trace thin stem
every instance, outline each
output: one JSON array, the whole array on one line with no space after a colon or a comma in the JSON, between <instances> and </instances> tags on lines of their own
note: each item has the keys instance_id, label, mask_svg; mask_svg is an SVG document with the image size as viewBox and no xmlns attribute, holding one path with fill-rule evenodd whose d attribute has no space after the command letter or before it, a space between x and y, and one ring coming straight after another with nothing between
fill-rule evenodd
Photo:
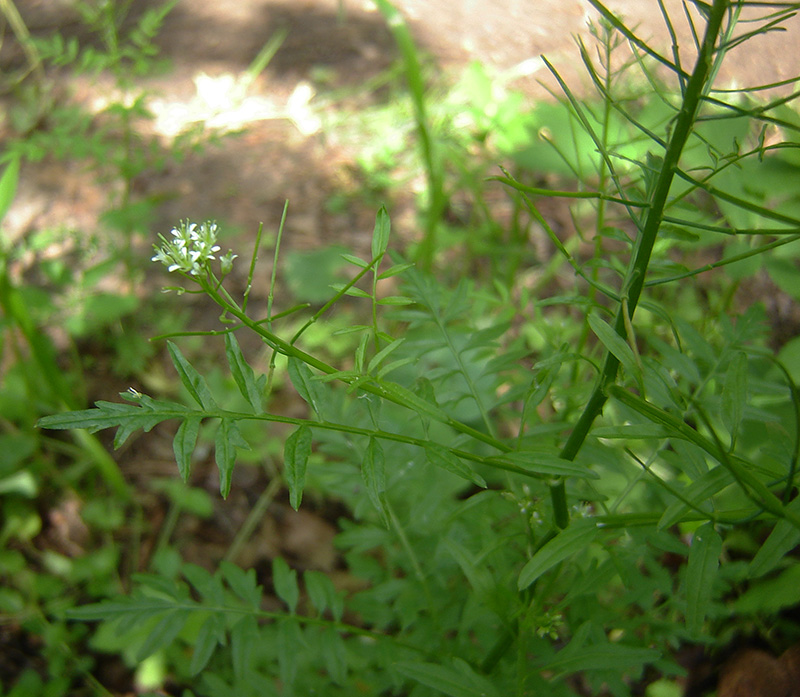
<instances>
[{"instance_id":1,"label":"thin stem","mask_svg":"<svg viewBox=\"0 0 800 697\"><path fill-rule=\"evenodd\" d=\"M692 131L702 99L708 87L708 78L711 73L715 47L725 13L731 0L714 0L708 18L705 35L694 70L687 83L682 106L677 118L652 195L644 224L637 238L621 296L626 299L628 319L632 319L644 285L646 273L667 203L670 189L678 167L679 159ZM620 361L608 351L602 371L583 411L562 449L560 457L573 461L586 439L593 423L605 404L607 387L615 381ZM564 529L569 523L565 484L562 479L551 486L551 496L556 524ZM614 323L615 330L623 339L626 334L625 307L619 302ZM601 4L592 0L595 7Z\"/></svg>"}]
</instances>

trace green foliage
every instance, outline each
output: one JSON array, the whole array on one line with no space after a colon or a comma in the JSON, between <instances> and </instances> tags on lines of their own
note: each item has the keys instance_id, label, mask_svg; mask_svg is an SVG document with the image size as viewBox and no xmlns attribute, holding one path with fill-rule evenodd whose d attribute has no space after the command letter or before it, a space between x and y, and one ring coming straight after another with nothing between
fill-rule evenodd
<instances>
[{"instance_id":1,"label":"green foliage","mask_svg":"<svg viewBox=\"0 0 800 697\"><path fill-rule=\"evenodd\" d=\"M176 681L199 695L342 694L398 695L673 694L679 644L712 642L723 632L772 619L797 603L798 564L790 552L800 539L797 479L800 427L796 364L784 366L768 347L766 319L761 305L744 306L727 287L763 268L786 285L797 251L795 193L777 190L775 172L793 171L795 120L782 98L756 107L747 95L712 91L713 80L728 49L736 45L740 3L720 0L690 8L697 40L694 68L656 52L596 0L591 3L602 18L594 28L599 58L581 44L581 56L600 99L579 99L548 62L564 96L552 109L566 125L543 133L566 182L562 191L530 186L524 164L536 161L508 117L504 145L515 153L519 170L496 177L556 249L548 273L575 272L557 294L531 294L523 279L493 267L490 282L460 279L437 266L438 228L428 227L415 266L390 249L390 214L378 211L368 260L345 253L346 283L329 272L329 301L304 315L272 312L273 275L268 316L255 318L224 283L235 255L215 259L216 225L185 222L157 247L155 259L220 307L225 361L236 403L170 340L166 348L187 400L157 399L131 389L120 402L43 416L38 426L49 429L116 429L114 447L166 421L177 422L173 446L180 476L189 482L196 450L213 442L223 498L232 493L236 461L247 448L259 452L268 427L283 429L282 469L276 473L294 510L325 497L346 507L335 543L351 583L339 588L335 577L294 567L278 555L267 568L240 568L226 559L212 571L184 561L163 546L150 573L132 575L131 593L59 608L76 633L84 622L100 622L91 640L94 650L121 653L132 667L160 656ZM391 4L380 2L402 51L429 181L428 221L435 220L446 189L415 48ZM346 356L307 347L308 329L346 296L363 305L363 320L343 332L352 339ZM29 499L36 483L12 475L13 457L0 480L10 493L4 535L29 541L38 526ZM555 233L539 204L543 195L564 200L589 251ZM236 336L251 332L273 353L267 375L258 374ZM800 5L768 4L755 34L785 22ZM302 415L275 392L276 383L294 390ZM175 510L190 507L177 486L168 492ZM633 75L638 71L653 96L645 101ZM672 88L655 74L655 62L672 74ZM778 643L798 638L784 629L767 638ZM716 247L724 251L712 264L701 259ZM14 175L0 179L0 204ZM633 57L616 60L626 40ZM745 186L762 175L774 185ZM257 248L249 268L247 289L253 281Z\"/></svg>"}]
</instances>

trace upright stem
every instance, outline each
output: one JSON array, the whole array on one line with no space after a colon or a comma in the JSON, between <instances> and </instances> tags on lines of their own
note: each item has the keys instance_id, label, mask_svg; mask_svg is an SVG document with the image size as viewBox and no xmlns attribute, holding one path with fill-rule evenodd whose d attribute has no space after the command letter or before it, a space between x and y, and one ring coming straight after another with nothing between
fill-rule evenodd
<instances>
[{"instance_id":1,"label":"upright stem","mask_svg":"<svg viewBox=\"0 0 800 697\"><path fill-rule=\"evenodd\" d=\"M626 321L633 317L644 283L646 273L680 157L691 133L713 64L713 55L725 12L730 6L732 0L714 0L709 13L705 34L694 69L687 84L681 109L677 116L647 212L644 225L637 238L620 297L614 323L615 331L624 338ZM563 459L573 461L584 442L595 419L601 412L607 398L606 388L616 380L619 362L613 354L607 352L603 368L587 403L560 454ZM564 529L570 521L563 478L551 486L551 497L556 525ZM625 315L627 305L627 320Z\"/></svg>"}]
</instances>

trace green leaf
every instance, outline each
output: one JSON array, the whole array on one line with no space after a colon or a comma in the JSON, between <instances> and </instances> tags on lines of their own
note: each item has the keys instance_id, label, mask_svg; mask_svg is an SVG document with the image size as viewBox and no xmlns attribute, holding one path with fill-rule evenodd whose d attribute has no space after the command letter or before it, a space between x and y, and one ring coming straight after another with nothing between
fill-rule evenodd
<instances>
[{"instance_id":1,"label":"green leaf","mask_svg":"<svg viewBox=\"0 0 800 697\"><path fill-rule=\"evenodd\" d=\"M299 507L302 498L308 459L311 452L312 436L310 428L303 425L290 434L286 441L284 449L285 476L289 490L290 504L296 511Z\"/></svg>"},{"instance_id":2,"label":"green leaf","mask_svg":"<svg viewBox=\"0 0 800 697\"><path fill-rule=\"evenodd\" d=\"M220 571L233 592L240 598L246 602L252 610L259 610L262 597L261 587L257 585L255 569L250 568L246 571L236 565L224 560L220 564Z\"/></svg>"},{"instance_id":3,"label":"green leaf","mask_svg":"<svg viewBox=\"0 0 800 697\"><path fill-rule=\"evenodd\" d=\"M230 491L232 475L235 463L237 448L249 449L249 445L241 435L236 423L227 418L221 420L215 436L215 458L220 474L220 493L226 499Z\"/></svg>"},{"instance_id":4,"label":"green leaf","mask_svg":"<svg viewBox=\"0 0 800 697\"><path fill-rule=\"evenodd\" d=\"M291 614L295 614L299 598L299 590L297 578L297 572L289 567L286 561L281 557L277 557L273 560L272 567L272 577L274 589L278 597L286 603Z\"/></svg>"},{"instance_id":5,"label":"green leaf","mask_svg":"<svg viewBox=\"0 0 800 697\"><path fill-rule=\"evenodd\" d=\"M722 549L722 540L711 523L706 523L697 529L692 541L686 573L686 616L687 628L690 634L696 637L700 635L708 606L710 602L719 564L719 559Z\"/></svg>"},{"instance_id":6,"label":"green leaf","mask_svg":"<svg viewBox=\"0 0 800 697\"><path fill-rule=\"evenodd\" d=\"M0 179L0 222L4 218L15 197L19 178L20 162L20 157L14 157L7 165ZM0 244L0 249L5 245Z\"/></svg>"},{"instance_id":7,"label":"green leaf","mask_svg":"<svg viewBox=\"0 0 800 697\"><path fill-rule=\"evenodd\" d=\"M599 535L599 530L595 521L591 519L578 519L573 522L565 529L560 532L540 549L536 553L525 565L521 570L518 581L518 588L522 591L555 565L585 549Z\"/></svg>"},{"instance_id":8,"label":"green leaf","mask_svg":"<svg viewBox=\"0 0 800 697\"><path fill-rule=\"evenodd\" d=\"M472 467L445 448L431 445L426 447L425 451L428 461L433 465L442 468L455 474L469 481L482 488L486 488L486 483L484 479L472 469Z\"/></svg>"},{"instance_id":9,"label":"green leaf","mask_svg":"<svg viewBox=\"0 0 800 697\"><path fill-rule=\"evenodd\" d=\"M448 666L419 661L407 661L395 663L395 667L400 673L449 697L499 697L499 693L493 684L477 673L463 659L453 659L453 666Z\"/></svg>"},{"instance_id":10,"label":"green leaf","mask_svg":"<svg viewBox=\"0 0 800 697\"><path fill-rule=\"evenodd\" d=\"M326 609L330 609L335 620L340 621L343 609L341 599L336 590L329 576L319 571L310 570L304 572L304 580L306 591L311 603L320 615L324 613Z\"/></svg>"},{"instance_id":11,"label":"green leaf","mask_svg":"<svg viewBox=\"0 0 800 697\"><path fill-rule=\"evenodd\" d=\"M778 521L772 531L751 561L748 571L750 578L755 578L763 575L774 569L785 556L800 543L800 531L787 518ZM800 513L800 498L796 498L785 508L794 513Z\"/></svg>"},{"instance_id":12,"label":"green leaf","mask_svg":"<svg viewBox=\"0 0 800 697\"><path fill-rule=\"evenodd\" d=\"M141 662L149 656L172 643L185 625L190 615L190 610L173 607L170 611L165 614L161 619L153 628L137 652L137 661Z\"/></svg>"},{"instance_id":13,"label":"green leaf","mask_svg":"<svg viewBox=\"0 0 800 697\"><path fill-rule=\"evenodd\" d=\"M189 668L190 675L194 676L199 674L207 665L217 646L223 644L225 640L225 625L222 616L216 613L212 613L201 626L194 644L192 658Z\"/></svg>"},{"instance_id":14,"label":"green leaf","mask_svg":"<svg viewBox=\"0 0 800 697\"><path fill-rule=\"evenodd\" d=\"M389 355L404 343L405 339L400 338L394 340L375 355L369 362L367 368L367 373L373 373L376 369L386 358Z\"/></svg>"},{"instance_id":15,"label":"green leaf","mask_svg":"<svg viewBox=\"0 0 800 697\"><path fill-rule=\"evenodd\" d=\"M238 342L233 333L228 331L225 335L225 349L232 376L242 396L246 399L253 409L254 413L258 414L263 412L261 391L258 387L253 370L244 357Z\"/></svg>"},{"instance_id":16,"label":"green leaf","mask_svg":"<svg viewBox=\"0 0 800 697\"><path fill-rule=\"evenodd\" d=\"M182 421L173 440L173 449L180 474L184 482L188 481L191 470L191 460L195 447L202 417L198 416L189 416Z\"/></svg>"},{"instance_id":17,"label":"green leaf","mask_svg":"<svg viewBox=\"0 0 800 697\"><path fill-rule=\"evenodd\" d=\"M596 313L591 313L588 318L589 325L598 338L608 351L618 359L629 375L635 379L640 386L642 383L642 371L632 349L624 339L608 324L601 319Z\"/></svg>"},{"instance_id":18,"label":"green leaf","mask_svg":"<svg viewBox=\"0 0 800 697\"><path fill-rule=\"evenodd\" d=\"M322 403L324 398L322 385L317 381L308 365L294 356L290 356L288 360L288 371L291 382L301 397L312 409L318 418L322 420Z\"/></svg>"},{"instance_id":19,"label":"green leaf","mask_svg":"<svg viewBox=\"0 0 800 697\"><path fill-rule=\"evenodd\" d=\"M391 277L399 274L408 269L413 267L415 265L412 263L399 263L380 273L378 277L379 279L383 279Z\"/></svg>"},{"instance_id":20,"label":"green leaf","mask_svg":"<svg viewBox=\"0 0 800 697\"><path fill-rule=\"evenodd\" d=\"M739 351L731 361L728 369L722 391L722 415L723 421L731 436L732 442L735 442L737 433L742 420L743 411L747 401L748 384L747 375L747 358L746 353Z\"/></svg>"},{"instance_id":21,"label":"green leaf","mask_svg":"<svg viewBox=\"0 0 800 697\"><path fill-rule=\"evenodd\" d=\"M794 564L780 573L776 578L766 580L750 586L733 604L732 608L736 613L749 614L757 614L761 613L776 614L785 608L796 607L800 602L800 565Z\"/></svg>"},{"instance_id":22,"label":"green leaf","mask_svg":"<svg viewBox=\"0 0 800 697\"><path fill-rule=\"evenodd\" d=\"M343 638L337 630L333 627L326 627L323 631L320 637L320 646L324 664L329 675L334 682L341 685L345 682L347 675L347 654Z\"/></svg>"},{"instance_id":23,"label":"green leaf","mask_svg":"<svg viewBox=\"0 0 800 697\"><path fill-rule=\"evenodd\" d=\"M385 460L383 449L380 442L371 436L361 466L361 473L367 489L368 494L373 504L380 513L386 525L389 522L384 498L384 494L386 489Z\"/></svg>"},{"instance_id":24,"label":"green leaf","mask_svg":"<svg viewBox=\"0 0 800 697\"><path fill-rule=\"evenodd\" d=\"M556 671L560 674L589 670L604 670L627 671L644 664L653 662L660 658L660 654L657 650L622 645L613 643L604 643L595 645L582 645L573 649L571 644L545 663L543 667L549 670Z\"/></svg>"},{"instance_id":25,"label":"green leaf","mask_svg":"<svg viewBox=\"0 0 800 697\"><path fill-rule=\"evenodd\" d=\"M534 451L519 451L491 458L487 461L511 464L524 468L534 473L546 476L568 476L595 479L599 478L598 474L584 465L560 458L556 455Z\"/></svg>"},{"instance_id":26,"label":"green leaf","mask_svg":"<svg viewBox=\"0 0 800 697\"><path fill-rule=\"evenodd\" d=\"M260 635L255 615L247 614L242 617L233 627L231 631L231 654L234 672L237 680L244 682L247 678L252 669L252 660L254 651L260 642Z\"/></svg>"},{"instance_id":27,"label":"green leaf","mask_svg":"<svg viewBox=\"0 0 800 697\"><path fill-rule=\"evenodd\" d=\"M183 385L192 397L203 409L210 410L215 410L217 406L204 379L186 359L175 344L171 341L167 341L168 349L174 366Z\"/></svg>"},{"instance_id":28,"label":"green leaf","mask_svg":"<svg viewBox=\"0 0 800 697\"><path fill-rule=\"evenodd\" d=\"M371 251L373 259L383 256L387 250L391 226L390 219L385 206L381 206L376 215L376 219L371 244Z\"/></svg>"},{"instance_id":29,"label":"green leaf","mask_svg":"<svg viewBox=\"0 0 800 697\"><path fill-rule=\"evenodd\" d=\"M92 432L107 428L118 427L113 446L118 449L135 430L140 429L147 432L163 421L175 418L183 419L191 410L180 404L154 400L146 395L138 395L136 405L98 401L93 409L74 411L42 417L37 423L39 428L60 429L86 429ZM123 392L124 397L131 398L129 394Z\"/></svg>"},{"instance_id":30,"label":"green leaf","mask_svg":"<svg viewBox=\"0 0 800 697\"><path fill-rule=\"evenodd\" d=\"M299 623L294 618L288 618L278 623L278 652L279 672L281 681L287 694L292 694L297 670L298 656L303 653L304 645L303 638Z\"/></svg>"},{"instance_id":31,"label":"green leaf","mask_svg":"<svg viewBox=\"0 0 800 697\"><path fill-rule=\"evenodd\" d=\"M711 497L733 482L733 478L729 471L723 467L718 466L703 475L687 487L682 493L684 498L693 503L697 508L702 508ZM667 529L681 520L691 507L679 500L669 505L662 515L657 525L658 530Z\"/></svg>"}]
</instances>

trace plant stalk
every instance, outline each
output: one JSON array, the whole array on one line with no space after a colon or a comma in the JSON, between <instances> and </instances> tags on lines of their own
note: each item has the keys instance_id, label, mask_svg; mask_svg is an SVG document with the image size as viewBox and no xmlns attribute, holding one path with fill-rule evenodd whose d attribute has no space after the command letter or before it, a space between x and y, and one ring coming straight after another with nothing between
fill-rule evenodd
<instances>
[{"instance_id":1,"label":"plant stalk","mask_svg":"<svg viewBox=\"0 0 800 697\"><path fill-rule=\"evenodd\" d=\"M704 96L712 67L715 48L725 13L730 8L731 0L714 0L708 16L705 35L699 51L696 64L687 84L681 109L677 116L646 215L644 225L637 237L614 320L614 329L621 337L626 338L626 323L632 319L642 290L651 255L662 221L670 189L675 176L681 154L691 134L700 104ZM611 353L607 352L602 370L585 407L561 451L560 458L573 461L585 441L594 421L602 410L607 398L606 389L615 381L620 361ZM564 480L560 479L551 486L551 497L556 525L563 530L570 522Z\"/></svg>"}]
</instances>

